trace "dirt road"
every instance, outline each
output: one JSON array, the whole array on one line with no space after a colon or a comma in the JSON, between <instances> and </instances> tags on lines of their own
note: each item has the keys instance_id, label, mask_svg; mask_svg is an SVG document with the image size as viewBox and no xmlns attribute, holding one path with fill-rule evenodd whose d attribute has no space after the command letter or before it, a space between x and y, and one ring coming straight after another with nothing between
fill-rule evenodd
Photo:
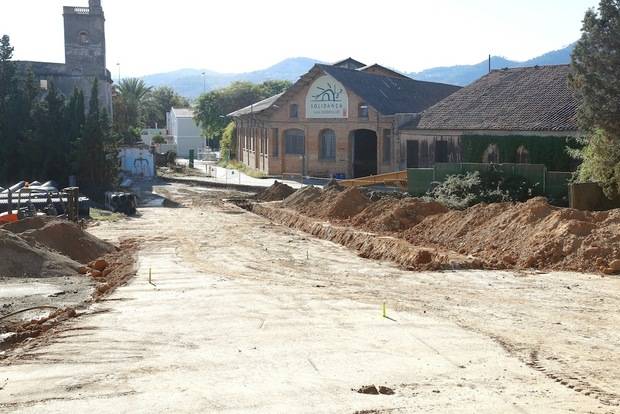
<instances>
[{"instance_id":1,"label":"dirt road","mask_svg":"<svg viewBox=\"0 0 620 414\"><path fill-rule=\"evenodd\" d=\"M470 271L465 272L417 273L403 271L389 264L360 259L354 252L285 228L221 202L226 193L175 185L155 189L187 206L183 208L144 208L141 217L94 227L93 234L113 241L127 236L142 240L138 276L87 315L62 326L54 336L28 344L0 365L0 412L64 413L69 412L141 412L390 413L432 412L439 413L609 413L620 412L620 316L620 279L564 273L546 274ZM372 384L393 388L394 395L369 395L356 392L360 387ZM384 301L390 319L381 317Z\"/></svg>"}]
</instances>

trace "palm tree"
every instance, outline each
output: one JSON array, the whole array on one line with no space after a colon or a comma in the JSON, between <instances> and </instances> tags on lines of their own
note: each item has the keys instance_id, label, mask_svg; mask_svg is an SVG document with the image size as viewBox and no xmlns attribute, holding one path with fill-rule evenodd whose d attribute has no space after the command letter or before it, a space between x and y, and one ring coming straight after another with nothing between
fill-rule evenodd
<instances>
[{"instance_id":1,"label":"palm tree","mask_svg":"<svg viewBox=\"0 0 620 414\"><path fill-rule=\"evenodd\" d=\"M127 113L126 116L127 121L130 127L139 127L140 117L143 111L143 107L145 100L152 90L152 87L148 87L142 79L134 78L128 78L121 80L117 89L119 97L122 99Z\"/></svg>"}]
</instances>

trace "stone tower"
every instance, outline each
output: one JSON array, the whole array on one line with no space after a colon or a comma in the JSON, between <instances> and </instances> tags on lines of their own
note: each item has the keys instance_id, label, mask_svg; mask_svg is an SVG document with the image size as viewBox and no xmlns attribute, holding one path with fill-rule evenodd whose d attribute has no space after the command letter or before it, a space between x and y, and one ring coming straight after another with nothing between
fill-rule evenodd
<instances>
[{"instance_id":1,"label":"stone tower","mask_svg":"<svg viewBox=\"0 0 620 414\"><path fill-rule=\"evenodd\" d=\"M89 8L79 7L64 7L65 56L65 63L74 75L103 76L106 70L105 20L100 0L89 0Z\"/></svg>"}]
</instances>

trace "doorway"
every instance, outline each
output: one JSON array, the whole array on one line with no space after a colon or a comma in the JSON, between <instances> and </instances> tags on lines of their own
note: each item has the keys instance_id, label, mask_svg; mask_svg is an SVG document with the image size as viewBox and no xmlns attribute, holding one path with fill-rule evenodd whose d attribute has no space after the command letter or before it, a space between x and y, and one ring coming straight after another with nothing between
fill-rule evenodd
<instances>
[{"instance_id":1,"label":"doorway","mask_svg":"<svg viewBox=\"0 0 620 414\"><path fill-rule=\"evenodd\" d=\"M416 140L407 140L406 143L407 165L407 168L418 168L419 164L419 142Z\"/></svg>"},{"instance_id":2,"label":"doorway","mask_svg":"<svg viewBox=\"0 0 620 414\"><path fill-rule=\"evenodd\" d=\"M352 132L353 142L353 177L356 178L368 176L377 174L377 136L376 132L371 130L361 129Z\"/></svg>"}]
</instances>

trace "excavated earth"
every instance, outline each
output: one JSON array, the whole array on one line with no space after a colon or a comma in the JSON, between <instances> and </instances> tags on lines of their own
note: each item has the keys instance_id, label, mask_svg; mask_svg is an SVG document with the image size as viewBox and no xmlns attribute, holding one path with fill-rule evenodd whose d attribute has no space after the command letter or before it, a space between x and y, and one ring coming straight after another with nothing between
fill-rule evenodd
<instances>
[{"instance_id":1,"label":"excavated earth","mask_svg":"<svg viewBox=\"0 0 620 414\"><path fill-rule=\"evenodd\" d=\"M83 308L125 282L133 273L135 244L129 240L122 241L118 248L93 236L74 223L47 217L35 217L0 226L0 359L5 350L26 339L40 335L59 322L77 315L76 309Z\"/></svg>"},{"instance_id":2,"label":"excavated earth","mask_svg":"<svg viewBox=\"0 0 620 414\"><path fill-rule=\"evenodd\" d=\"M587 212L550 206L544 198L535 198L523 203L480 204L462 211L450 210L436 202L413 198L383 197L374 202L357 188L343 189L333 185L325 190L309 186L296 191L282 201L252 204L249 209L274 221L357 250L363 257L392 261L412 270L471 268L488 269L518 269L561 270L613 274L620 273L620 210L605 212Z\"/></svg>"}]
</instances>

